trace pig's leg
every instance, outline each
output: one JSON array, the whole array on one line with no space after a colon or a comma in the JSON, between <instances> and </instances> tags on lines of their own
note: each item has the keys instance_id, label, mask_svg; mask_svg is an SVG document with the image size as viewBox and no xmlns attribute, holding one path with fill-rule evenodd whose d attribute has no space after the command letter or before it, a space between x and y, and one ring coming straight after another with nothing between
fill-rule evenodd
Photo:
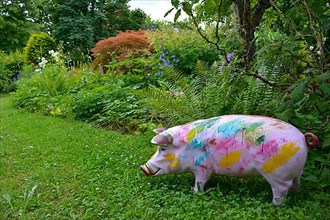
<instances>
[{"instance_id":1,"label":"pig's leg","mask_svg":"<svg viewBox=\"0 0 330 220\"><path fill-rule=\"evenodd\" d=\"M293 179L293 183L292 187L295 191L299 192L301 189L300 185L300 181L302 173L301 171L300 175L299 175Z\"/></svg>"},{"instance_id":2,"label":"pig's leg","mask_svg":"<svg viewBox=\"0 0 330 220\"><path fill-rule=\"evenodd\" d=\"M212 174L206 170L196 170L198 171L194 172L195 176L195 182L194 191L197 192L195 193L204 191L204 188L206 183L210 178Z\"/></svg>"},{"instance_id":3,"label":"pig's leg","mask_svg":"<svg viewBox=\"0 0 330 220\"><path fill-rule=\"evenodd\" d=\"M268 182L271 186L273 194L273 199L272 201L274 205L279 206L283 203L285 199L287 194L293 183L292 182L294 181L290 180L284 180L273 178L271 177L273 176L264 176Z\"/></svg>"}]
</instances>

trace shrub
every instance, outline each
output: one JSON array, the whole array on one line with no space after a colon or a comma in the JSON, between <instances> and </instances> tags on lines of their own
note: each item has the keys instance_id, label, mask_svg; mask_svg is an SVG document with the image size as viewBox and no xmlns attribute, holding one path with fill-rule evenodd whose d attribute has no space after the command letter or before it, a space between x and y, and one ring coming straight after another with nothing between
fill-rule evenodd
<instances>
[{"instance_id":1,"label":"shrub","mask_svg":"<svg viewBox=\"0 0 330 220\"><path fill-rule=\"evenodd\" d=\"M184 71L185 73L190 74L194 68L198 60L203 61L210 65L215 61L219 60L219 53L214 46L206 43L198 34L196 30L192 30L188 28L179 29L174 27L168 26L162 26L160 29L153 32L148 32L147 35L149 40L155 48L157 58L160 63L166 66L174 67Z\"/></svg>"},{"instance_id":2,"label":"shrub","mask_svg":"<svg viewBox=\"0 0 330 220\"><path fill-rule=\"evenodd\" d=\"M91 50L92 54L95 58L92 64L93 68L96 69L100 67L105 68L105 65L114 60L119 61L123 61L128 54L132 55L130 56L138 57L145 54L145 51L152 51L153 49L149 44L143 30L133 31L119 32L115 37L111 37L104 40L99 41L93 49Z\"/></svg>"},{"instance_id":3,"label":"shrub","mask_svg":"<svg viewBox=\"0 0 330 220\"><path fill-rule=\"evenodd\" d=\"M19 52L15 52L8 54L5 53L0 51L0 93L5 93L10 92L15 90L15 85L16 81L20 78L20 71L24 63L23 54Z\"/></svg>"},{"instance_id":4,"label":"shrub","mask_svg":"<svg viewBox=\"0 0 330 220\"><path fill-rule=\"evenodd\" d=\"M36 73L32 76L27 78L23 78L19 84L17 89L15 102L17 107L23 107L28 109L31 111L40 111L46 114L50 114L53 108L57 108L62 102L71 101L68 99L63 98L63 96L67 96L69 94L77 88L82 80L79 75L69 73L65 68L54 65L48 65L43 69L41 73Z\"/></svg>"},{"instance_id":5,"label":"shrub","mask_svg":"<svg viewBox=\"0 0 330 220\"><path fill-rule=\"evenodd\" d=\"M127 74L126 75L116 76L109 74L105 75L100 75L100 77L95 79L87 78L87 83L76 93L72 95L72 101L70 105L72 110L72 114L74 118L84 121L92 122L103 127L113 129L122 132L129 132L129 133L143 130L141 126L147 125L151 118L149 111L149 107L145 106L141 103L140 98L134 93L134 89L137 90L147 87L150 79L144 76Z\"/></svg>"},{"instance_id":6,"label":"shrub","mask_svg":"<svg viewBox=\"0 0 330 220\"><path fill-rule=\"evenodd\" d=\"M40 73L38 72L21 80L18 86L15 103L17 107L25 108L31 111L37 111L49 115L67 117L71 117L83 121L92 122L103 127L114 129L123 132L132 132L145 130L146 126L150 127L152 125L150 122L151 118L148 107L142 105L139 98L134 93L134 89L141 89L147 87L151 79L145 76L128 74L120 76L116 76L109 74L103 75L99 73L94 73L89 70L76 70L69 72L64 68L56 65L47 65Z\"/></svg>"},{"instance_id":7,"label":"shrub","mask_svg":"<svg viewBox=\"0 0 330 220\"><path fill-rule=\"evenodd\" d=\"M46 60L51 60L51 54L50 56L49 51L57 49L56 48L56 44L53 38L52 38L46 33L36 33L38 34L33 34L30 36L26 46L24 49L25 61L28 64L33 63L31 64L36 64L40 62L43 56Z\"/></svg>"}]
</instances>

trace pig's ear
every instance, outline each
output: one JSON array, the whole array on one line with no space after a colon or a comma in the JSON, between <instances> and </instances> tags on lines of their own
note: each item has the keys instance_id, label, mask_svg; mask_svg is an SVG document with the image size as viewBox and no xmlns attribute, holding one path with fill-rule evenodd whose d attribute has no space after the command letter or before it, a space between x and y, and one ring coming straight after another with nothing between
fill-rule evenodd
<instances>
[{"instance_id":1,"label":"pig's ear","mask_svg":"<svg viewBox=\"0 0 330 220\"><path fill-rule=\"evenodd\" d=\"M173 140L173 138L171 134L166 132L159 134L154 137L151 141L151 143L159 146L163 146L165 147L171 144L172 144Z\"/></svg>"},{"instance_id":2,"label":"pig's ear","mask_svg":"<svg viewBox=\"0 0 330 220\"><path fill-rule=\"evenodd\" d=\"M153 129L153 131L157 134L159 134L164 131L168 129L165 128L156 128L158 129Z\"/></svg>"}]
</instances>

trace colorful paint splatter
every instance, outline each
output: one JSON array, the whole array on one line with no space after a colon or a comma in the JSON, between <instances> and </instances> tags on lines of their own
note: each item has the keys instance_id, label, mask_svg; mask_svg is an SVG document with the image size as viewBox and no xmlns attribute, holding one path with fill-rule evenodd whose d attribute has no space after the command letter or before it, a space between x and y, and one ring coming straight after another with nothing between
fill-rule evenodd
<instances>
[{"instance_id":1,"label":"colorful paint splatter","mask_svg":"<svg viewBox=\"0 0 330 220\"><path fill-rule=\"evenodd\" d=\"M299 182L307 156L307 148L305 136L295 127L285 122L276 119L260 116L238 115L228 115L204 120L200 120L171 128L157 135L153 138L152 143L159 144L158 151L146 164L140 167L146 175L161 175L176 172L184 172L188 171L194 173L195 177L195 191L202 189L212 174L220 174L236 176L263 175L273 188L273 204L279 204L279 198L287 192L292 184L295 184L295 188L299 188ZM283 190L279 193L277 189Z\"/></svg>"},{"instance_id":2,"label":"colorful paint splatter","mask_svg":"<svg viewBox=\"0 0 330 220\"><path fill-rule=\"evenodd\" d=\"M225 173L229 170L238 174L246 173L249 170L244 168L251 163L250 157L255 158L257 164L265 164L263 169L269 173L274 171L289 161L291 157L300 150L289 150L280 146L286 146L285 138L281 140L277 139L277 130L269 126L271 120L272 124L283 127L289 125L284 123L278 123L278 120L265 117L252 117L247 120L246 116L237 115L229 117L217 117L204 120L201 120L176 127L174 132L170 131L179 137L181 143L187 147L184 152L180 154L180 158L193 158L193 162L194 166L202 166L209 165L210 161L208 158L211 154L213 160L217 159L218 170L220 173L223 168ZM290 153L285 159L280 159L282 154L279 152Z\"/></svg>"}]
</instances>

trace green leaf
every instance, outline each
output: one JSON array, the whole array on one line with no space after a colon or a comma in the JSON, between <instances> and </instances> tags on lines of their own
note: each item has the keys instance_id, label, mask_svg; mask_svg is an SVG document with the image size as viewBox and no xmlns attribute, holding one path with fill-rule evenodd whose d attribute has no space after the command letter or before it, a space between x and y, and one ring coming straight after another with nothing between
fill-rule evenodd
<instances>
[{"instance_id":1,"label":"green leaf","mask_svg":"<svg viewBox=\"0 0 330 220\"><path fill-rule=\"evenodd\" d=\"M310 175L310 176L304 178L305 181L318 182L318 178L314 175Z\"/></svg>"},{"instance_id":2,"label":"green leaf","mask_svg":"<svg viewBox=\"0 0 330 220\"><path fill-rule=\"evenodd\" d=\"M301 95L303 95L303 94L305 90L305 89L304 85L299 85L297 86L296 86L294 90L292 92L290 96L293 98L295 98Z\"/></svg>"},{"instance_id":3,"label":"green leaf","mask_svg":"<svg viewBox=\"0 0 330 220\"><path fill-rule=\"evenodd\" d=\"M179 0L171 0L171 3L177 10L179 6L180 1L179 3Z\"/></svg>"},{"instance_id":4,"label":"green leaf","mask_svg":"<svg viewBox=\"0 0 330 220\"><path fill-rule=\"evenodd\" d=\"M320 157L314 157L313 159L326 165L330 165L330 161L324 158Z\"/></svg>"},{"instance_id":5,"label":"green leaf","mask_svg":"<svg viewBox=\"0 0 330 220\"><path fill-rule=\"evenodd\" d=\"M192 7L192 5L188 2L186 2L183 4L183 8L184 12L188 14L189 15L191 15Z\"/></svg>"},{"instance_id":6,"label":"green leaf","mask_svg":"<svg viewBox=\"0 0 330 220\"><path fill-rule=\"evenodd\" d=\"M309 100L312 104L316 103L319 97L320 96L316 93L314 92L309 96Z\"/></svg>"},{"instance_id":7,"label":"green leaf","mask_svg":"<svg viewBox=\"0 0 330 220\"><path fill-rule=\"evenodd\" d=\"M173 8L169 10L165 13L164 17L167 17L169 13L170 14L175 8Z\"/></svg>"},{"instance_id":8,"label":"green leaf","mask_svg":"<svg viewBox=\"0 0 330 220\"><path fill-rule=\"evenodd\" d=\"M322 147L325 147L323 148L328 147L330 146L330 135L326 135L328 136L325 136L324 141L323 139Z\"/></svg>"},{"instance_id":9,"label":"green leaf","mask_svg":"<svg viewBox=\"0 0 330 220\"><path fill-rule=\"evenodd\" d=\"M322 80L326 80L330 79L330 72L325 72L327 73L324 73L316 77L317 79Z\"/></svg>"},{"instance_id":10,"label":"green leaf","mask_svg":"<svg viewBox=\"0 0 330 220\"><path fill-rule=\"evenodd\" d=\"M329 97L330 95L330 83L323 83L325 84L321 84L320 87L321 91L324 93L325 97Z\"/></svg>"},{"instance_id":11,"label":"green leaf","mask_svg":"<svg viewBox=\"0 0 330 220\"><path fill-rule=\"evenodd\" d=\"M176 13L174 19L174 21L175 23L181 14L181 9L179 9Z\"/></svg>"},{"instance_id":12,"label":"green leaf","mask_svg":"<svg viewBox=\"0 0 330 220\"><path fill-rule=\"evenodd\" d=\"M286 110L278 115L279 118L285 121L290 121L288 120L294 117L296 117L296 112L292 109L290 108Z\"/></svg>"}]
</instances>

